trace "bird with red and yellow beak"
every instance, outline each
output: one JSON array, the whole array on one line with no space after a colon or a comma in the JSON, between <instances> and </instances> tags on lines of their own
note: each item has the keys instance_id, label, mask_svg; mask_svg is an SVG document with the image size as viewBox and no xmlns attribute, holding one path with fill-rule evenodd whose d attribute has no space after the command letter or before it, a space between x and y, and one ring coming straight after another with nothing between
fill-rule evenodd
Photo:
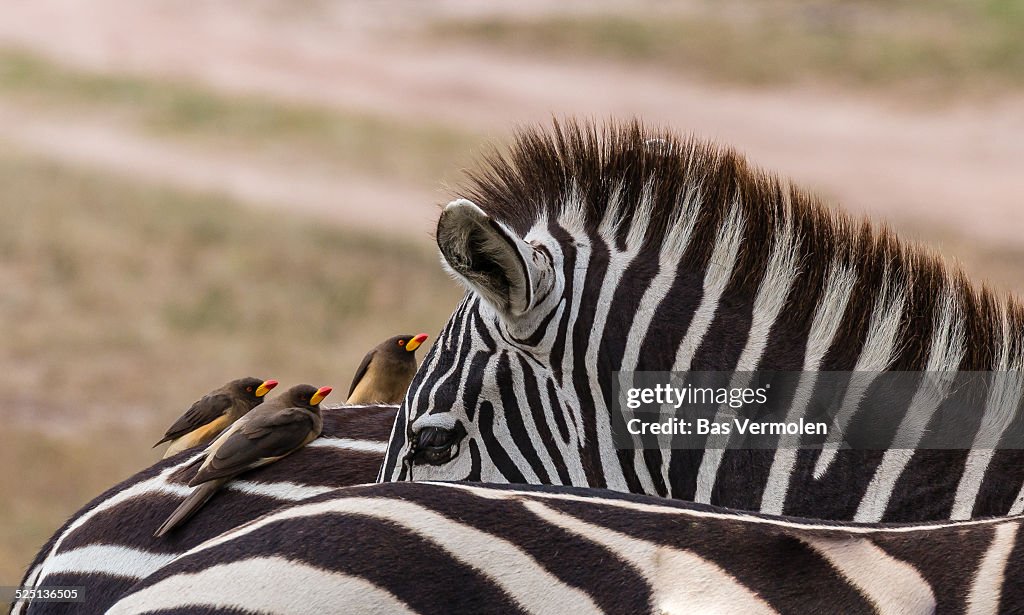
<instances>
[{"instance_id":1,"label":"bird with red and yellow beak","mask_svg":"<svg viewBox=\"0 0 1024 615\"><path fill-rule=\"evenodd\" d=\"M354 405L375 404L400 404L417 370L415 351L429 337L422 333L417 335L402 335L391 337L369 351L358 368L352 382L346 404Z\"/></svg>"},{"instance_id":2,"label":"bird with red and yellow beak","mask_svg":"<svg viewBox=\"0 0 1024 615\"><path fill-rule=\"evenodd\" d=\"M212 441L229 426L263 402L264 396L279 383L275 380L265 380L249 377L234 380L211 392L192 404L192 406L168 428L163 437L154 447L170 440L170 445L165 453L164 459L188 448L207 444Z\"/></svg>"},{"instance_id":3,"label":"bird with red and yellow beak","mask_svg":"<svg viewBox=\"0 0 1024 615\"><path fill-rule=\"evenodd\" d=\"M250 412L235 422L208 447L204 461L189 485L196 487L157 530L155 536L160 537L186 521L200 509L220 487L239 474L274 462L301 448L319 436L323 425L319 404L333 389L327 386L318 388L304 384L295 386Z\"/></svg>"}]
</instances>

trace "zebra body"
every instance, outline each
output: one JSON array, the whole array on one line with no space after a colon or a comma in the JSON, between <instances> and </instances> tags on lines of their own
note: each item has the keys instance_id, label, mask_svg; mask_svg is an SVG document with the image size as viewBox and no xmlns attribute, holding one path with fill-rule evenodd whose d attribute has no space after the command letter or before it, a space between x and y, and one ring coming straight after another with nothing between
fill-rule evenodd
<instances>
[{"instance_id":1,"label":"zebra body","mask_svg":"<svg viewBox=\"0 0 1024 615\"><path fill-rule=\"evenodd\" d=\"M846 524L748 514L703 505L593 489L441 483L392 483L344 488L284 508L199 545L136 584L108 611L113 614L160 612L305 613L751 613L884 613L888 614L1015 613L1024 611L1024 541L1020 533L1021 517L958 522L885 525Z\"/></svg>"},{"instance_id":2,"label":"zebra body","mask_svg":"<svg viewBox=\"0 0 1024 615\"><path fill-rule=\"evenodd\" d=\"M586 486L662 496L774 514L857 521L918 521L1020 513L1024 507L1024 451L1011 449L941 450L731 450L617 450L611 439L614 371L802 371L801 388L812 389L820 371L929 372L943 382L956 371L997 371L1000 382L966 430L977 429L979 442L996 440L1006 431L1024 428L1024 312L1017 303L974 288L961 273L920 247L903 244L890 232L827 210L815 198L749 166L739 155L704 143L651 133L636 124L601 130L589 125L556 125L553 131L526 130L506 157L493 156L463 195L444 210L436 231L444 265L469 289L422 365L404 401L380 480L457 480ZM932 417L947 387L938 396L922 394L886 411ZM850 389L837 421L859 420L862 391ZM929 425L908 422L901 432L921 440ZM789 408L794 421L804 411L796 394Z\"/></svg>"},{"instance_id":3,"label":"zebra body","mask_svg":"<svg viewBox=\"0 0 1024 615\"><path fill-rule=\"evenodd\" d=\"M12 613L102 612L133 584L200 543L266 513L343 486L372 482L379 470L387 437L394 422L395 406L350 406L324 409L324 428L321 438L277 463L255 470L232 482L185 526L159 540L151 534L191 490L187 484L195 472L202 451L195 448L158 463L115 486L82 508L40 550L22 582L23 587L82 586L88 594L87 603L17 603Z\"/></svg>"}]
</instances>

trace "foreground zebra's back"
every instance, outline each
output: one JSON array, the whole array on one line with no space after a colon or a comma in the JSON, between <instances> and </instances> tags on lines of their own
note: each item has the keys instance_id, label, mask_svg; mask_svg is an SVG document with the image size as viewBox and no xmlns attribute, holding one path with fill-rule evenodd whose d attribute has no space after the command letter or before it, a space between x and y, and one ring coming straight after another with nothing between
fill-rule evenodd
<instances>
[{"instance_id":1,"label":"foreground zebra's back","mask_svg":"<svg viewBox=\"0 0 1024 615\"><path fill-rule=\"evenodd\" d=\"M12 613L101 613L134 583L198 544L275 509L344 486L373 482L381 464L383 451L395 418L395 406L359 406L325 409L322 437L280 462L249 473L230 484L185 526L160 539L153 537L153 532L191 490L186 486L196 469L193 463L202 453L196 448L160 462L113 487L82 508L41 548L21 584L25 586L81 586L88 599L80 603L19 603Z\"/></svg>"},{"instance_id":2,"label":"foreground zebra's back","mask_svg":"<svg viewBox=\"0 0 1024 615\"><path fill-rule=\"evenodd\" d=\"M110 609L111 614L158 612L307 613L602 613L1024 613L1024 554L1019 517L926 525L854 525L737 513L725 509L605 491L556 487L492 486L462 483L392 483L345 488L280 510L200 546L141 581Z\"/></svg>"}]
</instances>

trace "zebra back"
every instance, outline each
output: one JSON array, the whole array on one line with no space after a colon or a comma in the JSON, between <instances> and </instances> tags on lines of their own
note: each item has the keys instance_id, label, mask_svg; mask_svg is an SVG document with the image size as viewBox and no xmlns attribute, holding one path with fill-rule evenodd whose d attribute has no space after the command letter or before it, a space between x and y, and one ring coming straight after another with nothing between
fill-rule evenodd
<instances>
[{"instance_id":1,"label":"zebra back","mask_svg":"<svg viewBox=\"0 0 1024 615\"><path fill-rule=\"evenodd\" d=\"M279 613L693 613L1014 613L1024 608L1024 543L1020 536L1021 518L911 525L859 525L745 514L713 507L592 489L440 483L397 483L345 488L289 506L202 544L137 583L109 613L186 612Z\"/></svg>"},{"instance_id":2,"label":"zebra back","mask_svg":"<svg viewBox=\"0 0 1024 615\"><path fill-rule=\"evenodd\" d=\"M379 469L385 444L395 418L395 406L349 406L323 409L324 425L321 437L299 451L274 464L253 471L228 484L184 526L162 538L153 538L153 532L192 489L187 486L203 453L196 447L157 463L104 492L71 517L40 550L22 582L22 586L83 586L89 598L85 603L16 603L12 613L104 612L126 589L196 545L278 508L349 485L372 482Z\"/></svg>"}]
</instances>

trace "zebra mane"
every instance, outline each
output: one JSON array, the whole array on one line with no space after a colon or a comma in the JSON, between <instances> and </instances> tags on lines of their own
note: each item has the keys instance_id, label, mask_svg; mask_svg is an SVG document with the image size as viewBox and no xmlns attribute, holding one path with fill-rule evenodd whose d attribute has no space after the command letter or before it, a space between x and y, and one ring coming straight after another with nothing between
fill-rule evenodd
<instances>
[{"instance_id":1,"label":"zebra mane","mask_svg":"<svg viewBox=\"0 0 1024 615\"><path fill-rule=\"evenodd\" d=\"M735 150L691 137L681 138L665 130L648 128L636 120L621 124L555 120L551 129L532 127L519 130L509 151L491 151L481 168L469 173L469 187L460 193L522 236L544 219L567 221L569 226L600 237L620 251L636 243L656 261L661 250L672 250L681 243L672 240L681 225L689 226L689 241L684 243L686 264L703 268L711 258L720 228L739 219L742 225L742 241L730 287L731 291L754 296L776 248L787 237L794 240L799 273L784 307L809 327L829 276L847 275L853 285L838 333L846 339L863 339L877 301L900 304L897 339L901 348L891 370L947 369L976 370L1024 369L1008 358L1024 356L1024 310L1015 298L996 296L989 288L973 286L958 265L948 263L930 249L901 240L891 229L828 207L818 197L752 165ZM930 348L944 335L964 349L958 365L930 365ZM832 349L825 365L851 364L862 348L853 345ZM938 329L949 327L948 336Z\"/></svg>"}]
</instances>

